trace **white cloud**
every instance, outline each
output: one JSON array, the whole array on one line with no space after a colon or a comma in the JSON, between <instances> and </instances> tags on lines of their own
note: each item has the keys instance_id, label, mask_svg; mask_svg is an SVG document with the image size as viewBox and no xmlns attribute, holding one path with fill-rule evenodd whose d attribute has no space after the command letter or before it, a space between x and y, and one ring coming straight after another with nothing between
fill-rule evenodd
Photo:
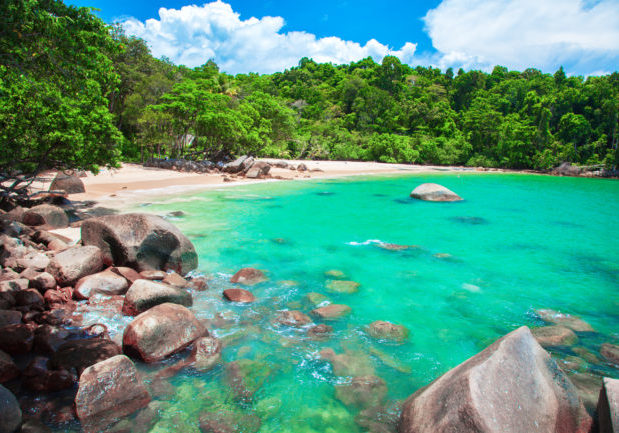
<instances>
[{"instance_id":1,"label":"white cloud","mask_svg":"<svg viewBox=\"0 0 619 433\"><path fill-rule=\"evenodd\" d=\"M568 72L587 75L600 70L616 70L619 63L619 2L615 0L584 1L580 0L444 0L438 7L428 12L424 19L430 37L439 54L431 58L430 62L444 68L449 66L488 69L497 64L520 70L531 67L538 68L546 72L554 71L563 64Z\"/></svg>"},{"instance_id":2,"label":"white cloud","mask_svg":"<svg viewBox=\"0 0 619 433\"><path fill-rule=\"evenodd\" d=\"M230 73L249 72L269 73L295 66L302 57L309 57L318 62L347 63L371 56L378 62L386 55L394 55L406 62L412 62L416 48L416 44L408 42L399 50L393 50L373 39L362 45L356 42L343 40L337 37L318 38L312 34L304 32L281 32L285 23L282 17L266 17L241 20L238 13L234 12L230 5L221 1L217 1L199 6L185 6L180 9L160 8L159 19L149 19L144 22L131 18L121 21L126 33L145 39L156 57L166 56L176 63L192 67L200 65L212 58L225 71Z\"/></svg>"}]
</instances>

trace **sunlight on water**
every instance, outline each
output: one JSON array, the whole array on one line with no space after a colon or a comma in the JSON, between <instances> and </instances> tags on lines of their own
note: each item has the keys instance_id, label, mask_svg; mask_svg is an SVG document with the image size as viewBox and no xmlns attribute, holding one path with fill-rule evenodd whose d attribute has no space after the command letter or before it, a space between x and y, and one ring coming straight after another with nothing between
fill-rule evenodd
<instances>
[{"instance_id":1,"label":"sunlight on water","mask_svg":"<svg viewBox=\"0 0 619 433\"><path fill-rule=\"evenodd\" d=\"M209 330L224 341L224 365L208 373L184 372L170 380L174 387L163 396L151 432L197 432L201 416L246 432L333 432L392 431L398 412L399 401L517 327L543 325L534 310L548 308L580 316L597 331L580 335L578 346L555 351L558 357L582 355L581 371L619 378L619 372L599 357L599 345L604 342L619 343L619 251L616 238L619 209L619 183L610 180L562 178L525 175L443 174L436 176L400 176L260 184L158 200L138 209L167 217L193 241L200 256L199 272L210 276L210 291L194 293L194 313L209 324ZM312 317L314 324L326 323L335 329L327 339L308 338L307 329L278 326L274 320L280 310L300 310L305 313L329 302L351 306L350 315L327 323ZM269 281L250 288L258 302L246 306L228 304L220 297L223 289L234 286L227 281L237 269L252 266L266 271ZM438 182L466 199L457 203L431 203L409 199L410 190L422 182ZM408 327L409 337L403 344L375 339L367 334L367 325L376 320L385 320ZM351 401L350 377L374 375L385 380L370 394L371 402ZM319 353L330 347L339 359L330 364ZM359 288L343 291L337 280L356 281ZM244 378L242 385L235 381L229 365L233 362Z\"/></svg>"}]
</instances>

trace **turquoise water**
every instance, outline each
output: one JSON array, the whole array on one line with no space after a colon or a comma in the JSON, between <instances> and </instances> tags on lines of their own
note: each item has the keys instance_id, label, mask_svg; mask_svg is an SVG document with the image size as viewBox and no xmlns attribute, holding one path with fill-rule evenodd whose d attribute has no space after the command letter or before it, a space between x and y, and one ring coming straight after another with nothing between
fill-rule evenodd
<instances>
[{"instance_id":1,"label":"turquoise water","mask_svg":"<svg viewBox=\"0 0 619 433\"><path fill-rule=\"evenodd\" d=\"M599 345L604 342L619 343L619 249L616 236L619 211L619 182L611 180L551 177L515 174L444 174L371 177L254 184L184 196L167 197L137 208L162 215L181 210L185 216L168 218L192 240L200 257L199 272L210 276L210 291L194 293L194 311L198 317L209 321L211 332L225 341L224 361L245 359L256 389L253 399L240 401L228 385L229 375L223 366L205 374L187 371L172 379L176 394L168 398L153 431L198 431L198 415L217 411L241 421L241 430L267 432L346 432L365 431L370 420L388 425L397 417L397 402L471 356L501 336L522 325L537 326L544 324L533 312L544 307L575 315L589 322L597 332L580 336L578 346L599 359ZM327 347L354 360L357 371L382 377L388 388L386 399L374 413L346 406L335 396L335 388L350 378L335 375L330 363L320 358L319 351ZM305 297L310 291L326 295L331 302L349 305L353 313L329 324L336 330L326 342L307 339L306 330L275 327L273 320L279 310L297 309L307 313L313 308ZM231 286L227 279L241 267L254 267L266 271L269 281L250 288L259 301L246 307L223 302L220 291ZM441 183L466 199L456 203L432 203L409 199L409 192L421 182ZM369 338L364 328L374 320L385 320L406 326L411 334L403 345ZM330 270L342 271L346 279L360 283L359 292L351 294L331 293L326 286L331 278L324 273ZM583 365L582 371L619 378L618 371L599 360ZM398 252L381 248L381 243L415 246ZM576 354L572 347L555 351L557 357Z\"/></svg>"}]
</instances>

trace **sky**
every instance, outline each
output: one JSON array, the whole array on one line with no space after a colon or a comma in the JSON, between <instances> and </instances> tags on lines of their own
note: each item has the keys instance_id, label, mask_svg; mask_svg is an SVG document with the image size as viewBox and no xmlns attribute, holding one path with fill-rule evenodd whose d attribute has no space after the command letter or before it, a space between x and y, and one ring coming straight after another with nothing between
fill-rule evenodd
<instances>
[{"instance_id":1,"label":"sky","mask_svg":"<svg viewBox=\"0 0 619 433\"><path fill-rule=\"evenodd\" d=\"M496 64L520 71L530 67L552 73L562 65L569 75L601 75L619 70L619 0L429 0L425 1L367 0L314 0L310 2L283 0L222 0L214 1L166 0L64 0L69 4L99 8L97 14L108 23L121 23L126 33L145 39L156 58L164 56L176 63L194 67L213 59L223 71L230 73L272 73L295 66L303 56L319 62L348 63L370 56L379 63L385 55L394 55L406 64L470 70L475 69L490 71Z\"/></svg>"}]
</instances>

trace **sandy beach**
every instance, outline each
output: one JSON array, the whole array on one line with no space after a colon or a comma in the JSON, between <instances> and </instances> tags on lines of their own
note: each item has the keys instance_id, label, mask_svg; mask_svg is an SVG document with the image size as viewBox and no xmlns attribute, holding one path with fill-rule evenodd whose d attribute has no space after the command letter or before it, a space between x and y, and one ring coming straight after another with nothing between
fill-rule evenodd
<instances>
[{"instance_id":1,"label":"sandy beach","mask_svg":"<svg viewBox=\"0 0 619 433\"><path fill-rule=\"evenodd\" d=\"M185 192L196 191L260 182L290 181L317 178L329 178L381 174L410 173L432 173L454 171L472 171L469 167L447 167L369 162L334 161L312 161L286 160L290 165L297 166L301 163L307 165L308 171L300 171L283 168L271 167L270 177L262 179L250 179L225 173L192 173L158 168L144 167L139 164L124 163L117 169L103 169L96 175L89 173L82 179L86 189L85 193L70 195L71 200L94 200L112 207L121 207L150 195L168 195ZM37 190L47 190L54 174L49 174L44 181L35 185ZM277 159L259 159L273 164Z\"/></svg>"}]
</instances>

